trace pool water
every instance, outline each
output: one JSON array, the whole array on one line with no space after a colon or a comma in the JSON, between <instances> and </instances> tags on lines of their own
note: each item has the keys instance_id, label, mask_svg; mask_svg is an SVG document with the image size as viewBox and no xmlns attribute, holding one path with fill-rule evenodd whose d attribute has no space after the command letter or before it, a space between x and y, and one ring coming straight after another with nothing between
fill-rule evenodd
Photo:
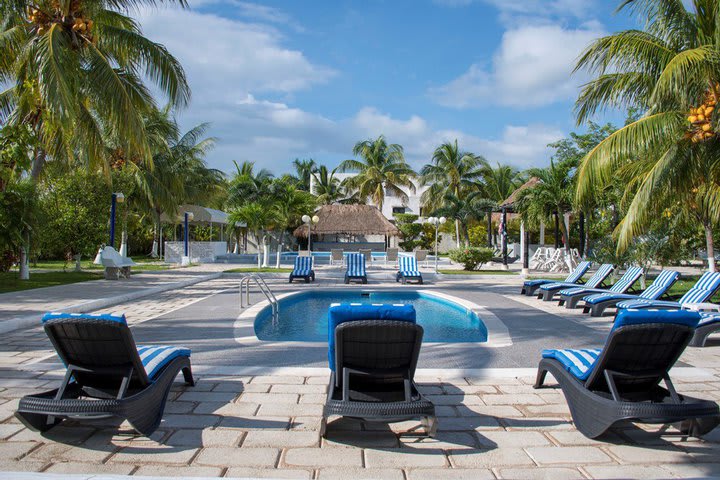
<instances>
[{"instance_id":1,"label":"pool water","mask_svg":"<svg viewBox=\"0 0 720 480\"><path fill-rule=\"evenodd\" d=\"M332 303L359 303L412 304L415 308L418 322L424 329L424 342L487 342L487 330L481 319L473 312L452 301L416 290L390 291L363 291L359 290L347 291L324 291L320 290L299 293L279 300L279 316L274 322L269 305L262 309L256 317L254 326L257 339L267 341L283 341L328 342L328 326L327 311Z\"/></svg>"}]
</instances>

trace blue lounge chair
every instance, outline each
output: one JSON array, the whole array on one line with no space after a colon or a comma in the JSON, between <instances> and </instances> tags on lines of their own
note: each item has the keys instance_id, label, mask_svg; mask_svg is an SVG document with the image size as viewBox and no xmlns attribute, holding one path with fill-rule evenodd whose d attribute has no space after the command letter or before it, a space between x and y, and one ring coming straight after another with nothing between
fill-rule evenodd
<instances>
[{"instance_id":1,"label":"blue lounge chair","mask_svg":"<svg viewBox=\"0 0 720 480\"><path fill-rule=\"evenodd\" d=\"M315 273L313 269L313 256L305 256L303 257L296 257L295 259L294 268L290 275L289 279L289 283L292 283L294 279L298 278L303 279L307 283L315 280Z\"/></svg>"},{"instance_id":2,"label":"blue lounge chair","mask_svg":"<svg viewBox=\"0 0 720 480\"><path fill-rule=\"evenodd\" d=\"M700 436L714 429L720 422L720 409L715 401L703 400L677 394L668 373L688 344L694 333L700 316L697 312L649 310L621 310L617 315L612 329L603 349L582 349L546 350L542 352L535 388L541 388L548 372L556 379L564 394L577 429L589 438L596 438L618 423L624 421L659 424L678 424L682 434ZM667 388L659 386L663 380Z\"/></svg>"},{"instance_id":3,"label":"blue lounge chair","mask_svg":"<svg viewBox=\"0 0 720 480\"><path fill-rule=\"evenodd\" d=\"M714 333L720 331L720 312L700 312L701 318L696 329L694 336L690 342L690 346L697 347L704 347L709 336Z\"/></svg>"},{"instance_id":4,"label":"blue lounge chair","mask_svg":"<svg viewBox=\"0 0 720 480\"><path fill-rule=\"evenodd\" d=\"M60 388L39 394L26 396L21 399L15 415L25 426L38 431L45 431L67 419L77 420L116 417L128 420L131 426L142 435L149 436L160 424L169 391L176 376L182 370L186 384L194 385L191 369L189 349L169 346L136 346L124 315L106 315L47 313L42 320L45 331L67 370Z\"/></svg>"},{"instance_id":5,"label":"blue lounge chair","mask_svg":"<svg viewBox=\"0 0 720 480\"><path fill-rule=\"evenodd\" d=\"M643 274L643 269L640 267L630 267L624 274L613 286L608 289L598 289L579 287L561 290L559 304L561 307L564 303L567 309L571 309L575 308L580 300L585 296L592 293L624 293L631 289L632 287Z\"/></svg>"},{"instance_id":6,"label":"blue lounge chair","mask_svg":"<svg viewBox=\"0 0 720 480\"><path fill-rule=\"evenodd\" d=\"M416 258L413 256L399 256L399 270L396 275L396 282L402 281L402 284L406 284L409 281L415 281L419 284L423 284L423 279L421 274L419 271Z\"/></svg>"},{"instance_id":7,"label":"blue lounge chair","mask_svg":"<svg viewBox=\"0 0 720 480\"><path fill-rule=\"evenodd\" d=\"M587 261L583 261L574 269L562 283L568 284L581 285L580 281L590 267L592 262ZM532 296L540 286L552 283L557 283L556 280L548 279L536 279L534 280L529 280L525 281L521 290L521 294L524 294L528 296Z\"/></svg>"},{"instance_id":8,"label":"blue lounge chair","mask_svg":"<svg viewBox=\"0 0 720 480\"><path fill-rule=\"evenodd\" d=\"M578 285L560 282L559 282L541 285L538 291L538 298L541 298L545 301L551 301L557 293L568 288L576 287ZM582 286L585 288L589 288L593 289L598 288L603 285L604 282L614 269L613 264L602 264L589 280Z\"/></svg>"},{"instance_id":9,"label":"blue lounge chair","mask_svg":"<svg viewBox=\"0 0 720 480\"><path fill-rule=\"evenodd\" d=\"M365 256L361 253L349 253L346 257L346 261L347 269L345 274L344 283L348 284L352 281L359 281L364 284L367 284L367 278L365 266Z\"/></svg>"},{"instance_id":10,"label":"blue lounge chair","mask_svg":"<svg viewBox=\"0 0 720 480\"><path fill-rule=\"evenodd\" d=\"M604 312L607 308L615 307L620 301L637 299L646 300L655 300L659 299L666 294L679 277L679 272L671 270L663 270L655 279L651 285L638 295L634 295L623 293L599 293L590 295L583 298L584 303L583 312L586 313L590 312L591 316L595 317L602 316Z\"/></svg>"},{"instance_id":11,"label":"blue lounge chair","mask_svg":"<svg viewBox=\"0 0 720 480\"><path fill-rule=\"evenodd\" d=\"M640 309L644 308L665 309L674 309L681 308L687 304L708 302L720 287L720 272L705 272L693 287L680 298L677 302L673 301L650 300L644 299L625 300L617 304L617 309Z\"/></svg>"},{"instance_id":12,"label":"blue lounge chair","mask_svg":"<svg viewBox=\"0 0 720 480\"><path fill-rule=\"evenodd\" d=\"M376 422L395 422L417 419L421 420L429 436L434 436L436 429L435 406L420 394L414 381L414 376L423 337L423 328L416 324L416 314L413 305L332 304L328 312L328 358L331 375L320 431L321 436L325 437L327 417L335 415L350 417Z\"/></svg>"}]
</instances>

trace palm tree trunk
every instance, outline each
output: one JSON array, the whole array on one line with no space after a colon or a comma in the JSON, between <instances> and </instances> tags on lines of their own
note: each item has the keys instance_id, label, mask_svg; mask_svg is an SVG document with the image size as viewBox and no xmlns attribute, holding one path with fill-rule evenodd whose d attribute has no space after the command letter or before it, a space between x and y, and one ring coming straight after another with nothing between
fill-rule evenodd
<instances>
[{"instance_id":1,"label":"palm tree trunk","mask_svg":"<svg viewBox=\"0 0 720 480\"><path fill-rule=\"evenodd\" d=\"M24 236L25 242L23 246L22 245L20 249L19 270L20 280L29 280L30 275L29 268L30 237L29 231L26 229Z\"/></svg>"},{"instance_id":2,"label":"palm tree trunk","mask_svg":"<svg viewBox=\"0 0 720 480\"><path fill-rule=\"evenodd\" d=\"M456 240L456 247L459 248L461 247L460 240L460 223L458 219L455 219Z\"/></svg>"},{"instance_id":3,"label":"palm tree trunk","mask_svg":"<svg viewBox=\"0 0 720 480\"><path fill-rule=\"evenodd\" d=\"M276 257L276 268L279 269L281 264L281 253L283 245L284 235L284 230L280 235L278 242L277 252Z\"/></svg>"},{"instance_id":4,"label":"palm tree trunk","mask_svg":"<svg viewBox=\"0 0 720 480\"><path fill-rule=\"evenodd\" d=\"M713 231L711 225L705 223L704 227L706 240L708 263L708 272L715 272L716 270L715 264L714 249Z\"/></svg>"},{"instance_id":5,"label":"palm tree trunk","mask_svg":"<svg viewBox=\"0 0 720 480\"><path fill-rule=\"evenodd\" d=\"M267 240L267 236L268 235L263 232L262 236L263 258L262 267L268 267L269 253L268 245Z\"/></svg>"}]
</instances>

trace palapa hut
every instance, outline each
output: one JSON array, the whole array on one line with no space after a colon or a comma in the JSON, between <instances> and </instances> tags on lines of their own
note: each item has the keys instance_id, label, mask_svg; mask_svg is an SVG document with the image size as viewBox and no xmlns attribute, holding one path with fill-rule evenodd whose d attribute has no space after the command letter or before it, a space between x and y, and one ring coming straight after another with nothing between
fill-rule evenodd
<instances>
[{"instance_id":1,"label":"palapa hut","mask_svg":"<svg viewBox=\"0 0 720 480\"><path fill-rule=\"evenodd\" d=\"M369 205L346 205L341 204L322 206L315 214L319 219L317 224L312 225L313 250L321 250L325 251L335 248L341 248L345 250L356 250L360 248L370 248L377 251L384 251L389 242L390 238L398 236L400 232L380 211L377 207ZM308 238L308 224L304 224L295 229L294 236L300 238Z\"/></svg>"}]
</instances>

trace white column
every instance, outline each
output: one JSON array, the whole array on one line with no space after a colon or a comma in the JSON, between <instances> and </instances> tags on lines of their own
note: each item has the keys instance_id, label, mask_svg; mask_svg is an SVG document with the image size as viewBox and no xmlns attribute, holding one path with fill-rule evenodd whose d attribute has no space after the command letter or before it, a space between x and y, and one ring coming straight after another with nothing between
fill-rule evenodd
<instances>
[{"instance_id":1,"label":"white column","mask_svg":"<svg viewBox=\"0 0 720 480\"><path fill-rule=\"evenodd\" d=\"M525 232L525 226L523 221L521 221L520 228L520 260L522 268L522 275L529 275L529 269L524 268L525 260L525 243L526 239Z\"/></svg>"}]
</instances>

